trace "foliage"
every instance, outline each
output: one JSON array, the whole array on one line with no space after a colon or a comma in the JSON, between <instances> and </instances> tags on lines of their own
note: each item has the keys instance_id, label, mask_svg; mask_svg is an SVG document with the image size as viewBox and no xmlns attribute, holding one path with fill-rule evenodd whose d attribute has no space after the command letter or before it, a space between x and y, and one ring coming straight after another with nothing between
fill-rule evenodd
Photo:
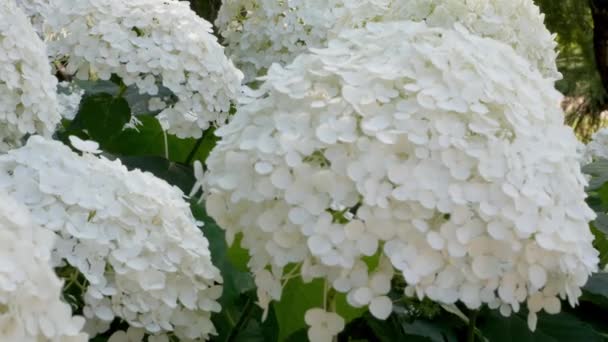
<instances>
[{"instance_id":1,"label":"foliage","mask_svg":"<svg viewBox=\"0 0 608 342\"><path fill-rule=\"evenodd\" d=\"M592 133L599 128L606 125L605 119L599 114L606 109L606 90L603 86L596 65L593 38L593 22L588 0L534 0L546 15L545 22L550 31L557 35L559 56L557 60L558 67L564 78L556 83L556 87L568 97L565 105L567 112L566 122L575 128L580 137L585 141L589 140Z\"/></svg>"}]
</instances>

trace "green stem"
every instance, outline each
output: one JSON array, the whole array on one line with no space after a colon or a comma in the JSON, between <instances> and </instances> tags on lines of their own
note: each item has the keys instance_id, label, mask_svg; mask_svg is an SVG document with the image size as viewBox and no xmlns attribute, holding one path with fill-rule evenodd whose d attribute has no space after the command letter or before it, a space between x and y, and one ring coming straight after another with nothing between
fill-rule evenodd
<instances>
[{"instance_id":1,"label":"green stem","mask_svg":"<svg viewBox=\"0 0 608 342\"><path fill-rule=\"evenodd\" d=\"M119 85L119 90L116 96L116 98L121 98L124 94L128 88L125 84L121 82L120 87Z\"/></svg>"},{"instance_id":2,"label":"green stem","mask_svg":"<svg viewBox=\"0 0 608 342\"><path fill-rule=\"evenodd\" d=\"M475 342L476 323L479 312L477 311L471 311L469 318L469 322L467 334L467 342Z\"/></svg>"},{"instance_id":3,"label":"green stem","mask_svg":"<svg viewBox=\"0 0 608 342\"><path fill-rule=\"evenodd\" d=\"M245 305L237 323L226 340L226 342L232 342L236 340L240 331L247 326L249 320L251 315L251 313L254 307L254 303L252 299L248 298L247 302Z\"/></svg>"},{"instance_id":4,"label":"green stem","mask_svg":"<svg viewBox=\"0 0 608 342\"><path fill-rule=\"evenodd\" d=\"M204 132L202 136L196 142L193 148L187 157L186 162L185 160L185 165L190 165L194 158L198 150L206 137L206 133L208 132Z\"/></svg>"}]
</instances>

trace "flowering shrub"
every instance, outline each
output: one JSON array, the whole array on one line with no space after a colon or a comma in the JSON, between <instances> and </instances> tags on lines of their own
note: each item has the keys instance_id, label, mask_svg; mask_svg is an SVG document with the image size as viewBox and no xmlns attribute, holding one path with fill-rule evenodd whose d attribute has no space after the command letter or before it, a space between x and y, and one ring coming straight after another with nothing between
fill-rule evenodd
<instances>
[{"instance_id":1,"label":"flowering shrub","mask_svg":"<svg viewBox=\"0 0 608 342\"><path fill-rule=\"evenodd\" d=\"M585 148L564 124L554 83L558 77L554 36L543 26L543 16L532 1L442 0L222 1L202 0L189 3L204 19L178 0L7 0L0 5L0 56L4 70L0 75L0 235L0 341L176 342L181 341L405 341L420 339L445 342L522 340L603 341L608 331L602 320L606 313L608 274L600 271L608 264L608 173L603 131Z\"/></svg>"},{"instance_id":2,"label":"flowering shrub","mask_svg":"<svg viewBox=\"0 0 608 342\"><path fill-rule=\"evenodd\" d=\"M530 329L535 329L537 311L560 312L560 295L574 305L598 260L587 225L595 216L585 203L584 180L577 166L577 141L571 130L562 124L558 92L506 44L474 36L461 26L449 31L422 23L394 22L344 32L326 48L300 55L286 68L275 64L270 69L258 97L239 108L233 121L216 132L222 139L207 161L209 172L205 180L208 213L232 236L243 233L242 246L251 252L250 268L256 275L272 267L272 281L279 282L288 263L302 263L302 278L325 277L337 291L348 292L348 302L354 306L368 306L377 318L385 318L391 313L391 302L387 298L394 267L408 284L405 293L448 304L460 301L473 310L485 303L507 315L519 310L521 301L528 303ZM369 273L361 259L379 254L393 266L368 277L373 285L355 280ZM256 284L277 301L281 296L266 280Z\"/></svg>"},{"instance_id":3,"label":"flowering shrub","mask_svg":"<svg viewBox=\"0 0 608 342\"><path fill-rule=\"evenodd\" d=\"M3 194L0 197L0 242L3 246L0 250L1 265L0 272L0 306L2 310L0 314L0 340L7 341L34 342L39 341L68 342L87 341L86 335L80 332L85 320L80 317L72 317L70 307L60 299L62 284L51 268L50 261L54 238L52 233L37 226L33 223L26 209L7 195Z\"/></svg>"},{"instance_id":4,"label":"flowering shrub","mask_svg":"<svg viewBox=\"0 0 608 342\"><path fill-rule=\"evenodd\" d=\"M452 28L455 23L463 25L478 35L502 41L510 45L546 77L561 78L555 63L556 56L554 36L550 34L543 24L544 17L534 3L530 0L503 1L421 0L369 0L361 1L349 0L313 1L289 0L284 1L264 0L223 1L216 23L227 44L227 51L242 69L249 80L263 73L274 62L286 64L311 47L322 47L345 28L364 27L367 23L395 20L424 21L432 27Z\"/></svg>"},{"instance_id":5,"label":"flowering shrub","mask_svg":"<svg viewBox=\"0 0 608 342\"><path fill-rule=\"evenodd\" d=\"M163 109L157 117L165 130L180 137L200 137L202 131L208 128L211 123L223 123L228 115L231 101L238 95L242 74L224 55L223 49L211 33L211 24L196 16L184 2L155 0L90 0L74 2L70 0L52 1L45 12L45 30L50 37L48 45L50 56L54 59L67 58L66 71L80 79L96 79L109 80L113 74L119 77L125 85L136 85L141 93L155 95L159 94L159 83L170 90L177 98L176 103L169 103L153 109Z\"/></svg>"},{"instance_id":6,"label":"flowering shrub","mask_svg":"<svg viewBox=\"0 0 608 342\"><path fill-rule=\"evenodd\" d=\"M84 152L79 156L61 143L32 137L25 146L0 157L0 188L28 206L35 222L55 234L58 240L53 251L53 263L57 268L68 265L85 276L84 312L92 335L106 330L115 317L119 317L135 327L143 327L150 334L171 332L183 339L205 338L215 330L209 318L211 312L219 311L220 307L216 300L221 294L219 270L211 264L208 242L198 229L181 191L148 173L127 170L120 162L96 157L97 146L73 138L74 144Z\"/></svg>"}]
</instances>

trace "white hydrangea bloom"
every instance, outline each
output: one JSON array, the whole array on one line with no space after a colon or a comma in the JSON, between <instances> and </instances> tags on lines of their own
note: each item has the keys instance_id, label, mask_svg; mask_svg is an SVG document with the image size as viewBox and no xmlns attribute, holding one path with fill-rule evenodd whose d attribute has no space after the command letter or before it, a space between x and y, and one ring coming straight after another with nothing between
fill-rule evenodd
<instances>
[{"instance_id":1,"label":"white hydrangea bloom","mask_svg":"<svg viewBox=\"0 0 608 342\"><path fill-rule=\"evenodd\" d=\"M54 242L54 234L35 225L32 221L26 208L2 192L0 199L0 305L0 340L5 341L32 342L46 341L55 342L84 342L88 340L86 334L80 332L85 320L81 317L73 317L69 305L61 300L62 282L56 275L50 264L52 250Z\"/></svg>"},{"instance_id":2,"label":"white hydrangea bloom","mask_svg":"<svg viewBox=\"0 0 608 342\"><path fill-rule=\"evenodd\" d=\"M215 331L209 315L220 310L217 300L221 293L221 277L218 269L212 265L207 241L198 227L180 190L146 172L128 170L117 160L111 161L87 152L80 156L61 143L33 136L25 146L0 157L0 191L7 192L28 206L36 223L55 233L58 241L53 252L54 265L61 266L67 264L79 270L89 282L84 298L85 306L83 311L92 334L107 329L114 317L120 317L136 328L143 328L150 334L161 335L171 332L183 340L205 339ZM96 147L77 139L72 139L76 148L96 152Z\"/></svg>"},{"instance_id":3,"label":"white hydrangea bloom","mask_svg":"<svg viewBox=\"0 0 608 342\"><path fill-rule=\"evenodd\" d=\"M344 319L334 312L328 312L320 308L312 308L307 311L305 315L305 323L310 326L307 333L310 342L332 342L335 336L336 336L345 328L345 323Z\"/></svg>"},{"instance_id":4,"label":"white hydrangea bloom","mask_svg":"<svg viewBox=\"0 0 608 342\"><path fill-rule=\"evenodd\" d=\"M407 294L448 304L460 301L474 309L485 303L507 315L532 298L541 298L542 306L530 306L532 318L540 307L553 313L555 297L567 298L574 306L589 275L597 269L598 256L588 224L595 214L585 203L585 180L578 165L578 142L570 128L565 126L553 82L530 68L530 64L506 44L474 35L461 26L448 30L414 22L370 23L365 28L345 31L327 47L300 56L286 67L274 64L255 98L244 101L233 120L216 132L222 138L207 160L208 172L202 180L208 213L226 230L229 239L242 232L241 244L251 253L250 267L255 274L271 266L273 279L280 280L284 266L300 262L302 278L324 277L353 304L369 304L372 314L380 318L388 315L385 293L394 268L408 283ZM393 266L367 270L361 258L379 254ZM276 290L267 289L270 298L276 298Z\"/></svg>"},{"instance_id":5,"label":"white hydrangea bloom","mask_svg":"<svg viewBox=\"0 0 608 342\"><path fill-rule=\"evenodd\" d=\"M602 128L592 135L592 140L586 145L585 154L585 162L590 162L596 158L601 158L608 159L608 128Z\"/></svg>"},{"instance_id":6,"label":"white hydrangea bloom","mask_svg":"<svg viewBox=\"0 0 608 342\"><path fill-rule=\"evenodd\" d=\"M544 26L544 17L532 0L497 1L493 0L286 0L224 0L216 21L227 47L228 53L245 73L249 82L273 63L287 64L308 48L324 47L329 39L333 38L344 28L363 27L366 23L396 20L426 21L431 26L450 28L457 22L479 35L499 40L511 45L519 54L527 58L544 76L556 79L561 78L556 66L555 38Z\"/></svg>"},{"instance_id":7,"label":"white hydrangea bloom","mask_svg":"<svg viewBox=\"0 0 608 342\"><path fill-rule=\"evenodd\" d=\"M114 74L120 76L126 85L136 85L140 92L155 96L159 91L159 84L171 90L178 101L164 109L158 117L164 129L180 137L200 137L211 123L223 124L227 118L231 103L239 93L243 74L224 56L224 51L212 33L212 25L191 11L187 2L158 0L56 0L45 13L45 31L53 37L48 43L50 55L54 58L69 57L67 71L82 79L99 78L107 81Z\"/></svg>"},{"instance_id":8,"label":"white hydrangea bloom","mask_svg":"<svg viewBox=\"0 0 608 342\"><path fill-rule=\"evenodd\" d=\"M0 2L0 151L5 151L20 144L20 140L26 135L36 133L50 136L61 119L57 111L56 86L57 82L51 71L44 44L37 35L25 14L15 5L13 0Z\"/></svg>"}]
</instances>

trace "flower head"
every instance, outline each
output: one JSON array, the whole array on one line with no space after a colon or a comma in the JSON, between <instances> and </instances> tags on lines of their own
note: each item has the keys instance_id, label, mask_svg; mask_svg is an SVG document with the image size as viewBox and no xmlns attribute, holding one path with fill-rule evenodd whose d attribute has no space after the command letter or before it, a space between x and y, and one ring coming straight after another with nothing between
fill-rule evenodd
<instances>
[{"instance_id":1,"label":"flower head","mask_svg":"<svg viewBox=\"0 0 608 342\"><path fill-rule=\"evenodd\" d=\"M585 203L585 180L579 169L579 144L570 128L565 126L552 80L543 77L508 44L477 36L459 24L453 29L436 28L424 23L405 21L387 23L370 23L361 29L345 30L325 48L300 55L289 66L272 65L257 96L244 102L231 122L216 132L222 138L207 160L208 172L203 179L207 210L231 238L242 233L241 245L251 253L250 267L257 276L270 266L273 279L280 280L285 265L300 264L303 279L324 278L338 291L346 293L351 306L368 306L375 317L384 318L391 312L387 296L394 273L403 277L408 285L405 294L449 304L460 301L473 310L485 303L506 315L538 297L551 302L560 296L575 304L589 275L597 268L598 256L588 224L595 214ZM555 305L528 305L532 316L541 308L554 313ZM379 255L381 263L369 270L364 258ZM281 297L272 287L265 289L271 298Z\"/></svg>"},{"instance_id":2,"label":"flower head","mask_svg":"<svg viewBox=\"0 0 608 342\"><path fill-rule=\"evenodd\" d=\"M451 29L456 22L478 35L502 41L510 45L522 56L529 60L532 67L540 71L545 76L556 79L561 78L556 66L555 37L543 26L544 17L532 0L497 1L491 0L350 0L230 0L223 2L216 23L227 45L227 52L244 71L249 81L264 73L274 63L286 64L308 49L325 47L328 41L338 35L343 29L363 27L369 23L403 20L423 21L431 26Z\"/></svg>"},{"instance_id":3,"label":"flower head","mask_svg":"<svg viewBox=\"0 0 608 342\"><path fill-rule=\"evenodd\" d=\"M187 2L158 0L83 0L75 3L71 0L59 0L51 3L42 14L45 20L45 32L49 37L49 53L54 58L67 58L67 71L82 79L97 78L107 80L114 74L120 77L127 86L136 84L141 94L158 95L161 86L170 90L178 100L162 110L158 117L164 129L180 137L198 137L213 123L222 124L226 121L232 101L239 95L242 73L224 56L224 50L213 35L212 25L191 11Z\"/></svg>"},{"instance_id":4,"label":"flower head","mask_svg":"<svg viewBox=\"0 0 608 342\"><path fill-rule=\"evenodd\" d=\"M52 74L44 43L37 35L25 14L11 1L3 1L0 5L0 64L0 151L5 151L20 144L22 138L28 134L41 134L49 137L54 131L60 119L56 94L57 81Z\"/></svg>"},{"instance_id":5,"label":"flower head","mask_svg":"<svg viewBox=\"0 0 608 342\"><path fill-rule=\"evenodd\" d=\"M54 266L76 268L87 280L83 312L87 319L87 328L94 334L107 328L116 316L124 320L132 327L145 329L148 334L159 335L170 332L183 339L205 339L215 331L209 315L220 310L217 300L221 293L221 277L218 269L212 266L208 242L200 230L181 191L148 173L137 170L129 171L118 160L112 161L91 153L80 156L61 143L33 136L25 146L0 157L0 191L7 192L28 206L35 222L56 235L57 242L52 254ZM95 148L86 142L72 140L88 151Z\"/></svg>"},{"instance_id":6,"label":"flower head","mask_svg":"<svg viewBox=\"0 0 608 342\"><path fill-rule=\"evenodd\" d=\"M62 282L55 274L50 262L54 239L53 233L43 229L32 222L28 210L4 193L0 197L0 290L0 340L5 341L34 342L43 341L87 342L87 335L80 332L84 324L83 317L73 317L69 305L61 300Z\"/></svg>"}]
</instances>

